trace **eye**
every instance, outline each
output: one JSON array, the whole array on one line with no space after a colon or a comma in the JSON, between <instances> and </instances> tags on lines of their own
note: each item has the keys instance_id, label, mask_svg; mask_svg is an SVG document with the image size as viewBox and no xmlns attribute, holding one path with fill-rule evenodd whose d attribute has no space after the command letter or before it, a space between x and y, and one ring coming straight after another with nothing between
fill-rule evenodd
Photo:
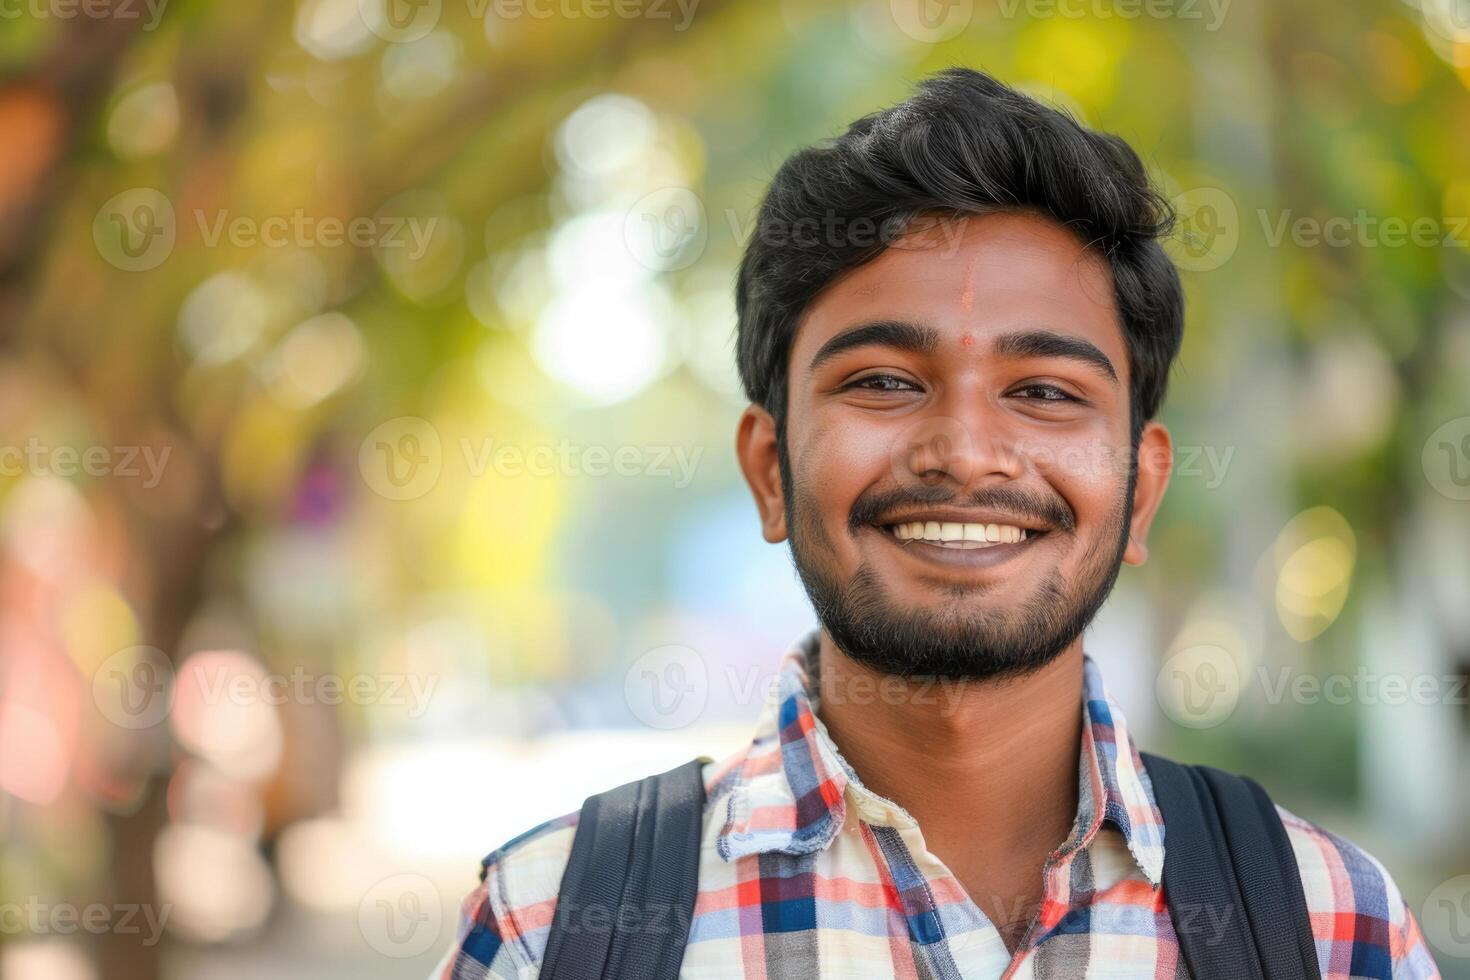
<instances>
[{"instance_id":1,"label":"eye","mask_svg":"<svg viewBox=\"0 0 1470 980\"><path fill-rule=\"evenodd\" d=\"M1031 383L1014 390L1018 393L1031 392L1042 392L1041 396L1032 400L1053 401L1077 401L1079 400L1056 386L1042 383Z\"/></svg>"},{"instance_id":2,"label":"eye","mask_svg":"<svg viewBox=\"0 0 1470 980\"><path fill-rule=\"evenodd\" d=\"M860 378L844 386L844 390L855 389L868 391L893 392L911 390L915 391L920 390L916 385L900 377L889 374L875 374Z\"/></svg>"}]
</instances>

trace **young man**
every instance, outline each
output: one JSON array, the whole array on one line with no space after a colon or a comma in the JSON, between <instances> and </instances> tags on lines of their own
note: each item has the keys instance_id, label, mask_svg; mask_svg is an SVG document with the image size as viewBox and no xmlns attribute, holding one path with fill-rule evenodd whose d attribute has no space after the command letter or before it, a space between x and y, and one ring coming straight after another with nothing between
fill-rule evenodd
<instances>
[{"instance_id":1,"label":"young man","mask_svg":"<svg viewBox=\"0 0 1470 980\"><path fill-rule=\"evenodd\" d=\"M1179 870L1224 838L1163 817L1159 772L1142 760L1083 645L1083 631L1108 595L1122 563L1142 564L1147 533L1170 479L1171 436L1155 419L1183 330L1179 276L1160 245L1171 215L1131 149L977 72L955 68L928 79L908 102L859 120L835 143L795 154L774 177L737 279L739 365L751 404L740 419L736 448L768 542L787 542L822 626L786 654L778 692L745 751L696 771L705 795L694 819L692 922L647 930L643 944L676 944L683 977L776 980L848 977L1197 977L1218 936L1184 944L1191 912L1251 913L1258 946L1270 931L1300 954L1301 977L1437 977L1416 923L1389 874L1363 850L1262 800L1279 842L1275 857L1240 875L1240 893L1275 875L1297 913L1267 916L1249 900L1188 904L1164 885L1166 860ZM540 973L582 810L532 829L488 856L443 978L533 977ZM558 929L607 929L618 908L595 922L563 907ZM651 861L672 879L682 853L665 840ZM618 881L635 857L593 871ZM1236 867L1266 852L1240 846ZM608 966L591 975L638 975Z\"/></svg>"}]
</instances>

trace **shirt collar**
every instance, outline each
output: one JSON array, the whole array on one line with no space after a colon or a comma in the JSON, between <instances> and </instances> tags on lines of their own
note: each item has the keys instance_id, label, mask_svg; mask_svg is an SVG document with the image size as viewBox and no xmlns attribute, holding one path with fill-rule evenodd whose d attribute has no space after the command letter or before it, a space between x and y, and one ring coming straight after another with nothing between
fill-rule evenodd
<instances>
[{"instance_id":1,"label":"shirt collar","mask_svg":"<svg viewBox=\"0 0 1470 980\"><path fill-rule=\"evenodd\" d=\"M819 631L814 630L797 642L783 658L772 697L766 701L749 748L734 760L721 779L729 788L727 819L717 841L717 851L727 861L758 853L808 854L826 848L843 825L848 805L854 806L859 817L870 824L911 828L915 821L902 808L867 789L840 754L816 712ZM1062 855L1089 845L1105 822L1118 829L1140 870L1155 888L1160 884L1163 861L1163 825L1147 775L1127 730L1123 714L1107 694L1097 664L1084 653L1083 727L1079 768L1079 805L1072 835L1059 851Z\"/></svg>"}]
</instances>

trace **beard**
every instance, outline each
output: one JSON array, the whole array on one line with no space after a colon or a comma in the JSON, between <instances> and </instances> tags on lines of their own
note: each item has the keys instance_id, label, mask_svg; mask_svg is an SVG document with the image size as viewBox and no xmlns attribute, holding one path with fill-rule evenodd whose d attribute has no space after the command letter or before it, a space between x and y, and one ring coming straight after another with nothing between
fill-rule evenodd
<instances>
[{"instance_id":1,"label":"beard","mask_svg":"<svg viewBox=\"0 0 1470 980\"><path fill-rule=\"evenodd\" d=\"M824 630L839 649L859 663L895 677L981 680L1023 676L1050 664L1086 629L1112 590L1126 549L1137 473L1135 453L1124 492L1118 498L1105 527L1083 555L1076 575L1070 582L1056 568L1017 606L990 609L976 599L985 589L963 584L948 588L950 602L941 608L913 608L894 599L872 568L864 562L845 583L828 571L833 549L810 489L786 476L786 508L793 563ZM973 493L966 502L975 507L993 507L1044 519L1052 534L1075 529L1071 513L1058 501L1041 500L1000 486ZM855 504L846 530L850 535L897 506L954 502L959 495L936 488L914 487L862 496Z\"/></svg>"}]
</instances>

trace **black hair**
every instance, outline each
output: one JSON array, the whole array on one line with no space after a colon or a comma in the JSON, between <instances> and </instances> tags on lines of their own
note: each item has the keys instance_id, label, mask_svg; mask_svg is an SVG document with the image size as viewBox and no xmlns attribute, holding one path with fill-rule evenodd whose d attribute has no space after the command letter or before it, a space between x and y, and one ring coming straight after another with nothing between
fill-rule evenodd
<instances>
[{"instance_id":1,"label":"black hair","mask_svg":"<svg viewBox=\"0 0 1470 980\"><path fill-rule=\"evenodd\" d=\"M973 69L950 68L926 78L909 100L856 120L840 138L796 152L779 168L763 200L736 279L737 361L746 396L772 414L784 445L788 360L797 327L810 301L842 274L876 257L920 218L1014 211L1033 211L1063 224L1108 261L1130 364L1130 423L1135 447L1145 421L1154 417L1163 401L1168 373L1183 340L1183 296L1178 272L1160 242L1173 228L1174 208L1150 183L1139 157L1121 137L1084 128L1070 116Z\"/></svg>"}]
</instances>

